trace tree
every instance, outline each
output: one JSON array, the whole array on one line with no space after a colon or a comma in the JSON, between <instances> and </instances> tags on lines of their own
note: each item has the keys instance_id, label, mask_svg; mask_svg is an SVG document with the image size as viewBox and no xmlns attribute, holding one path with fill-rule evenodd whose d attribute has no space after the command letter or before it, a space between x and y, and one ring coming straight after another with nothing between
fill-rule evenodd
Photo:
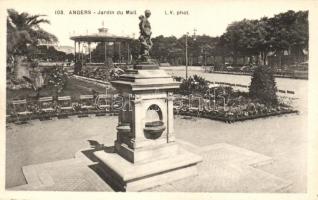
<instances>
[{"instance_id":1,"label":"tree","mask_svg":"<svg viewBox=\"0 0 318 200\"><path fill-rule=\"evenodd\" d=\"M277 91L276 83L274 79L273 73L271 68L267 66L261 66L256 68L252 76L251 83L249 87L249 95L253 98L265 104L277 104L278 100L277 99L276 91Z\"/></svg>"},{"instance_id":2,"label":"tree","mask_svg":"<svg viewBox=\"0 0 318 200\"><path fill-rule=\"evenodd\" d=\"M30 51L32 51L33 47L39 44L39 42L57 42L57 38L53 35L42 29L39 25L44 23L49 24L50 22L46 19L40 18L46 15L31 15L25 12L19 13L13 9L8 9L7 26L7 54L11 59L13 63L14 67L14 71L17 78L21 78L18 73L20 67L21 57L24 56L30 58Z\"/></svg>"},{"instance_id":3,"label":"tree","mask_svg":"<svg viewBox=\"0 0 318 200\"><path fill-rule=\"evenodd\" d=\"M276 51L281 51L286 50L290 53L296 55L294 56L299 57L300 52L304 49L308 49L308 40L309 36L308 29L308 11L303 11L295 12L290 10L290 11L276 15L274 17L269 19L269 23L272 28L272 36L274 39L273 45Z\"/></svg>"},{"instance_id":4,"label":"tree","mask_svg":"<svg viewBox=\"0 0 318 200\"><path fill-rule=\"evenodd\" d=\"M227 47L231 52L231 54L233 57L233 64L236 65L239 51L239 45L240 47L239 41L242 36L241 27L242 23L240 22L234 22L228 26L225 33L220 37L222 37L223 45Z\"/></svg>"},{"instance_id":5,"label":"tree","mask_svg":"<svg viewBox=\"0 0 318 200\"><path fill-rule=\"evenodd\" d=\"M260 57L263 64L267 66L267 58L269 53L274 54L277 52L286 50L298 57L299 57L303 49L308 49L308 11L301 11L297 12L291 11L278 14L271 18L264 17L259 20L251 20L243 19L243 20L231 23L227 28L225 33L220 37L219 46L225 48L227 52L233 56L233 64L236 64L237 56L255 56Z\"/></svg>"},{"instance_id":6,"label":"tree","mask_svg":"<svg viewBox=\"0 0 318 200\"><path fill-rule=\"evenodd\" d=\"M255 44L255 49L258 54L259 55L260 55L263 65L267 65L267 56L270 51L274 51L275 49L275 45L274 47L275 42L274 27L270 24L270 20L268 18L264 17L262 19L257 22L256 28L257 36L257 40Z\"/></svg>"}]
</instances>

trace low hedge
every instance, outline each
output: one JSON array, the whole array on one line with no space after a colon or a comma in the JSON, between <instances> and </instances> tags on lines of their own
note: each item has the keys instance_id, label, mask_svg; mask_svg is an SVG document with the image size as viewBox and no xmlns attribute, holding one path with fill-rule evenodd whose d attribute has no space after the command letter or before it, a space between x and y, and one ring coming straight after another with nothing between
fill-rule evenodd
<instances>
[{"instance_id":1,"label":"low hedge","mask_svg":"<svg viewBox=\"0 0 318 200\"><path fill-rule=\"evenodd\" d=\"M264 118L268 117L281 115L285 114L298 113L298 111L289 109L291 110L270 111L272 112L262 113L258 113L251 115L246 116L242 115L232 115L228 116L224 115L227 113L215 113L204 111L197 111L193 112L193 111L182 110L177 112L175 110L175 114L186 116L189 116L203 118L230 123L241 121L251 120L260 118Z\"/></svg>"},{"instance_id":2,"label":"low hedge","mask_svg":"<svg viewBox=\"0 0 318 200\"><path fill-rule=\"evenodd\" d=\"M114 116L118 115L119 111L114 110L112 111L101 110L97 110L79 111L74 110L70 112L58 112L38 113L33 113L28 115L22 116L13 115L7 116L6 121L6 123L16 123L25 122L29 120L35 120L37 119L42 120L46 120L51 119L56 117L59 118L66 118L69 116L73 116L77 115L79 117L84 117L90 115L101 116L110 115Z\"/></svg>"}]
</instances>

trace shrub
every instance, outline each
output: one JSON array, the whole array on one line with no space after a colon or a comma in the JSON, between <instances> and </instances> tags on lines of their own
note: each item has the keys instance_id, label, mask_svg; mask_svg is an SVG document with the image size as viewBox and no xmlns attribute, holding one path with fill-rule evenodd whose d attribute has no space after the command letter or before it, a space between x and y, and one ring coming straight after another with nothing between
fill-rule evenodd
<instances>
[{"instance_id":1,"label":"shrub","mask_svg":"<svg viewBox=\"0 0 318 200\"><path fill-rule=\"evenodd\" d=\"M175 81L180 82L184 80L184 78L180 76L172 76L172 77Z\"/></svg>"},{"instance_id":2,"label":"shrub","mask_svg":"<svg viewBox=\"0 0 318 200\"><path fill-rule=\"evenodd\" d=\"M61 67L56 67L51 70L50 71L47 77L48 85L53 87L55 90L57 95L58 94L66 87L66 86L68 79L68 75L66 70L65 70Z\"/></svg>"},{"instance_id":3,"label":"shrub","mask_svg":"<svg viewBox=\"0 0 318 200\"><path fill-rule=\"evenodd\" d=\"M122 69L118 67L116 67L110 70L110 74L111 80L115 80L119 79L120 75L122 75L125 71Z\"/></svg>"},{"instance_id":4,"label":"shrub","mask_svg":"<svg viewBox=\"0 0 318 200\"><path fill-rule=\"evenodd\" d=\"M180 87L180 93L184 95L194 94L198 94L203 95L207 92L209 88L208 81L207 82L204 78L197 75L192 76L187 79L184 79L181 84Z\"/></svg>"},{"instance_id":5,"label":"shrub","mask_svg":"<svg viewBox=\"0 0 318 200\"><path fill-rule=\"evenodd\" d=\"M270 67L265 66L261 66L256 68L252 76L251 83L249 87L249 93L250 97L251 97L258 100L262 103L267 104L277 104L278 102L276 93L277 89L275 80L274 79L273 73Z\"/></svg>"}]
</instances>

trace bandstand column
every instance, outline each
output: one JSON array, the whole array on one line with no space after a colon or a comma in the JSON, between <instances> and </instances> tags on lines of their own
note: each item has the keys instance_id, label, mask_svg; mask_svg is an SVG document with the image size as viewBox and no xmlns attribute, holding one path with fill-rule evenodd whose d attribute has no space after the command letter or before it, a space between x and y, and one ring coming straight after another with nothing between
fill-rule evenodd
<instances>
[{"instance_id":1,"label":"bandstand column","mask_svg":"<svg viewBox=\"0 0 318 200\"><path fill-rule=\"evenodd\" d=\"M115 60L115 55L116 47L115 49L116 42L114 40L113 45L113 58L112 56L113 62L117 62Z\"/></svg>"},{"instance_id":2,"label":"bandstand column","mask_svg":"<svg viewBox=\"0 0 318 200\"><path fill-rule=\"evenodd\" d=\"M81 46L80 44L80 53L81 63L83 63L83 48L84 50L83 42Z\"/></svg>"},{"instance_id":3,"label":"bandstand column","mask_svg":"<svg viewBox=\"0 0 318 200\"><path fill-rule=\"evenodd\" d=\"M78 45L78 50L79 54L78 56L79 62L80 60L82 64L81 53L81 43L79 40Z\"/></svg>"},{"instance_id":4,"label":"bandstand column","mask_svg":"<svg viewBox=\"0 0 318 200\"><path fill-rule=\"evenodd\" d=\"M77 53L76 58L77 62L80 60L79 55L79 41L77 41L77 46L76 44L77 48Z\"/></svg>"},{"instance_id":5,"label":"bandstand column","mask_svg":"<svg viewBox=\"0 0 318 200\"><path fill-rule=\"evenodd\" d=\"M91 42L88 42L89 58L89 63L91 63Z\"/></svg>"},{"instance_id":6,"label":"bandstand column","mask_svg":"<svg viewBox=\"0 0 318 200\"><path fill-rule=\"evenodd\" d=\"M74 40L74 62L75 64L77 59L76 58L76 40Z\"/></svg>"},{"instance_id":7,"label":"bandstand column","mask_svg":"<svg viewBox=\"0 0 318 200\"><path fill-rule=\"evenodd\" d=\"M104 49L105 59L104 57L105 61L104 59L105 64L107 64L107 43L105 40L104 45Z\"/></svg>"},{"instance_id":8,"label":"bandstand column","mask_svg":"<svg viewBox=\"0 0 318 200\"><path fill-rule=\"evenodd\" d=\"M121 42L119 42L118 45L118 49L119 59L119 63L121 63Z\"/></svg>"},{"instance_id":9,"label":"bandstand column","mask_svg":"<svg viewBox=\"0 0 318 200\"><path fill-rule=\"evenodd\" d=\"M130 56L129 53L130 55L129 48L129 43L127 41L127 64L129 64L129 60Z\"/></svg>"}]
</instances>

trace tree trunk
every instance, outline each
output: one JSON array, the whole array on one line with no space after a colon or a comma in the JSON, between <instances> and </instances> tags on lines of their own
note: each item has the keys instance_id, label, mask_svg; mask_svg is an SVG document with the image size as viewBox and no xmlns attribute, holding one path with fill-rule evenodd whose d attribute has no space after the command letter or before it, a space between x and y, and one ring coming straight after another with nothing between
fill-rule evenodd
<instances>
[{"instance_id":1,"label":"tree trunk","mask_svg":"<svg viewBox=\"0 0 318 200\"><path fill-rule=\"evenodd\" d=\"M233 56L233 65L236 65L237 63L237 53L235 52Z\"/></svg>"},{"instance_id":2,"label":"tree trunk","mask_svg":"<svg viewBox=\"0 0 318 200\"><path fill-rule=\"evenodd\" d=\"M40 97L40 92L41 88L37 88L35 92L36 92L36 99L37 101Z\"/></svg>"},{"instance_id":3,"label":"tree trunk","mask_svg":"<svg viewBox=\"0 0 318 200\"><path fill-rule=\"evenodd\" d=\"M252 65L253 63L253 56L249 56L249 65Z\"/></svg>"},{"instance_id":4,"label":"tree trunk","mask_svg":"<svg viewBox=\"0 0 318 200\"><path fill-rule=\"evenodd\" d=\"M23 62L23 57L18 55L14 56L14 75L16 79L22 79L23 76L29 77L29 72L28 74L27 66L25 65L23 65L22 60Z\"/></svg>"},{"instance_id":5,"label":"tree trunk","mask_svg":"<svg viewBox=\"0 0 318 200\"><path fill-rule=\"evenodd\" d=\"M264 65L266 65L266 52L262 51L264 52L260 52L260 59L261 63L259 64Z\"/></svg>"},{"instance_id":6,"label":"tree trunk","mask_svg":"<svg viewBox=\"0 0 318 200\"><path fill-rule=\"evenodd\" d=\"M222 64L225 65L225 56L222 56Z\"/></svg>"},{"instance_id":7,"label":"tree trunk","mask_svg":"<svg viewBox=\"0 0 318 200\"><path fill-rule=\"evenodd\" d=\"M261 62L262 58L261 60L262 52L261 52L256 56L257 60L256 58L256 63L257 65L261 65L262 63Z\"/></svg>"},{"instance_id":8,"label":"tree trunk","mask_svg":"<svg viewBox=\"0 0 318 200\"><path fill-rule=\"evenodd\" d=\"M268 64L267 59L267 52L264 52L263 59L263 64L266 65Z\"/></svg>"}]
</instances>

